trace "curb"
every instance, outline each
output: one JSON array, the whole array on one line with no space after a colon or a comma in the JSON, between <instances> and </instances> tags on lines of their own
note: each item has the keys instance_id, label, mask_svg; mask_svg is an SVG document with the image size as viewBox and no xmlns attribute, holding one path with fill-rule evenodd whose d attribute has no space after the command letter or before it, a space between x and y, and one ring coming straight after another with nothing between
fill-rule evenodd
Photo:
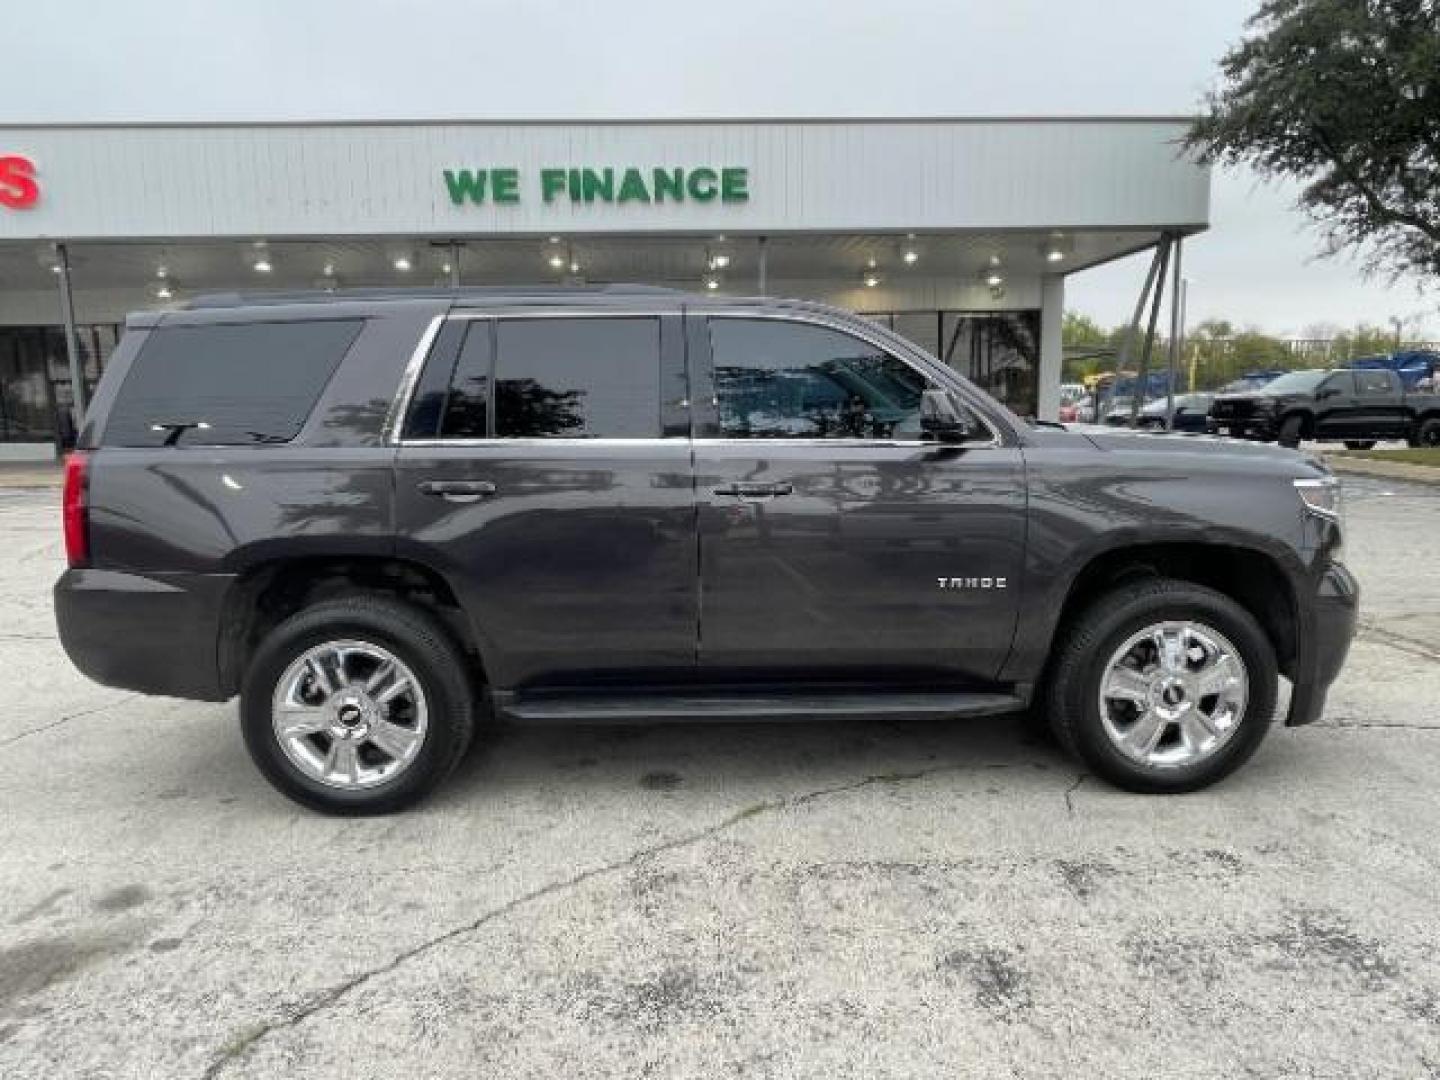
<instances>
[{"instance_id":1,"label":"curb","mask_svg":"<svg viewBox=\"0 0 1440 1080\"><path fill-rule=\"evenodd\" d=\"M1429 466L1355 458L1339 455L1325 455L1324 462L1338 473L1357 475L1435 485L1440 485L1440 468Z\"/></svg>"},{"instance_id":2,"label":"curb","mask_svg":"<svg viewBox=\"0 0 1440 1080\"><path fill-rule=\"evenodd\" d=\"M15 490L57 488L63 486L63 471L58 467L49 466L35 467L0 466L0 490Z\"/></svg>"}]
</instances>

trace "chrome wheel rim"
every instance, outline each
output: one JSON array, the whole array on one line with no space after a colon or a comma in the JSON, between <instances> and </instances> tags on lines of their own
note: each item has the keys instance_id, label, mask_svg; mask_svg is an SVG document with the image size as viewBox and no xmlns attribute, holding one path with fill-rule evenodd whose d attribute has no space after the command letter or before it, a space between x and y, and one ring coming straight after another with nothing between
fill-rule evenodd
<instances>
[{"instance_id":1,"label":"chrome wheel rim","mask_svg":"<svg viewBox=\"0 0 1440 1080\"><path fill-rule=\"evenodd\" d=\"M1248 671L1233 642L1211 627L1192 621L1168 621L1154 624L1131 635L1114 653L1105 668L1099 691L1100 714L1105 732L1122 755L1141 765L1163 769L1189 766L1212 756L1228 743L1242 724L1248 699Z\"/></svg>"},{"instance_id":2,"label":"chrome wheel rim","mask_svg":"<svg viewBox=\"0 0 1440 1080\"><path fill-rule=\"evenodd\" d=\"M330 787L351 790L370 788L393 779L413 764L425 740L429 713L423 688L411 669L392 653L372 643L349 639L327 642L305 651L286 668L276 687L272 704L272 723L275 736L287 759L309 778Z\"/></svg>"}]
</instances>

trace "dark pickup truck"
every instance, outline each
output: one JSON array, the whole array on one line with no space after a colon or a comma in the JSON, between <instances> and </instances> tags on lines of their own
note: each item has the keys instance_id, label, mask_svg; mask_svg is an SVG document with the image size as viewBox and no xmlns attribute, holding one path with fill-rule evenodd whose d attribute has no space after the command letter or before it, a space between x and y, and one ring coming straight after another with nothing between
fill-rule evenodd
<instances>
[{"instance_id":1,"label":"dark pickup truck","mask_svg":"<svg viewBox=\"0 0 1440 1080\"><path fill-rule=\"evenodd\" d=\"M1277 442L1295 448L1301 440L1342 441L1352 449L1367 449L1379 440L1405 439L1413 446L1440 446L1440 396L1432 393L1407 393L1396 374L1385 369L1300 370L1283 375L1261 388L1241 393L1218 395L1212 403L1207 427L1210 432Z\"/></svg>"},{"instance_id":2,"label":"dark pickup truck","mask_svg":"<svg viewBox=\"0 0 1440 1080\"><path fill-rule=\"evenodd\" d=\"M255 764L281 791L305 805L341 814L397 810L434 788L485 725L879 717L935 719L1031 711L1094 773L1138 792L1186 792L1223 777L1253 753L1275 716L1279 677L1291 681L1287 723L1315 721L1353 635L1358 587L1342 564L1339 485L1322 464L1285 449L1176 436L1067 431L1027 424L909 342L855 315L808 303L697 297L667 290L615 287L210 297L179 311L134 316L97 389L67 473L62 513L69 566L54 591L61 640L77 667L99 682L149 693L221 702L239 693L241 730Z\"/></svg>"}]
</instances>

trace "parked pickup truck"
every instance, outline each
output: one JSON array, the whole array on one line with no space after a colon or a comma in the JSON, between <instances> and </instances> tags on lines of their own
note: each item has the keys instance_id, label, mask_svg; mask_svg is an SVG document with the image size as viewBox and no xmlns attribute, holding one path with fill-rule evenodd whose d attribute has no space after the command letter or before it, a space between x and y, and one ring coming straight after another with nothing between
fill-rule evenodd
<instances>
[{"instance_id":1,"label":"parked pickup truck","mask_svg":"<svg viewBox=\"0 0 1440 1080\"><path fill-rule=\"evenodd\" d=\"M1217 440L1032 427L907 341L857 316L811 303L696 297L666 290L612 287L210 297L173 312L135 315L103 375L66 473L62 515L69 566L54 590L61 641L78 668L102 684L213 702L240 695L240 729L257 768L288 797L326 812L398 810L435 787L488 725L896 717L934 720L1031 710L1097 775L1137 792L1190 791L1227 775L1255 750L1275 715L1279 677L1290 680L1287 723L1315 721L1352 638L1358 588L1341 561L1339 485L1322 464L1289 450Z\"/></svg>"},{"instance_id":2,"label":"parked pickup truck","mask_svg":"<svg viewBox=\"0 0 1440 1080\"><path fill-rule=\"evenodd\" d=\"M1321 370L1292 371L1258 389L1241 393L1217 395L1211 407L1207 427L1210 432L1277 442L1293 448L1303 439L1342 441L1351 449L1367 449L1379 440L1405 439L1413 446L1440 446L1440 394L1406 392L1396 373L1386 370Z\"/></svg>"}]
</instances>

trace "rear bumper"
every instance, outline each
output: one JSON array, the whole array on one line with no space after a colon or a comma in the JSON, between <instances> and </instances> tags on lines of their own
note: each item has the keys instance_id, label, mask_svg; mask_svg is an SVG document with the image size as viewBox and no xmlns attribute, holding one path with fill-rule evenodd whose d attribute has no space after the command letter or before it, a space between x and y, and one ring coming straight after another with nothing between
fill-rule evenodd
<instances>
[{"instance_id":1,"label":"rear bumper","mask_svg":"<svg viewBox=\"0 0 1440 1080\"><path fill-rule=\"evenodd\" d=\"M1312 615L1302 632L1298 665L1286 724L1293 727L1317 721L1323 710L1328 689L1339 673L1348 654L1358 618L1359 586L1352 574L1341 564L1331 563L1320 576L1312 602Z\"/></svg>"},{"instance_id":2,"label":"rear bumper","mask_svg":"<svg viewBox=\"0 0 1440 1080\"><path fill-rule=\"evenodd\" d=\"M226 700L230 695L222 688L218 659L218 633L222 603L234 577L227 575L180 574L140 574L91 569L67 570L54 587L54 605L61 642L73 664L89 678L107 686L151 694L212 701Z\"/></svg>"}]
</instances>

